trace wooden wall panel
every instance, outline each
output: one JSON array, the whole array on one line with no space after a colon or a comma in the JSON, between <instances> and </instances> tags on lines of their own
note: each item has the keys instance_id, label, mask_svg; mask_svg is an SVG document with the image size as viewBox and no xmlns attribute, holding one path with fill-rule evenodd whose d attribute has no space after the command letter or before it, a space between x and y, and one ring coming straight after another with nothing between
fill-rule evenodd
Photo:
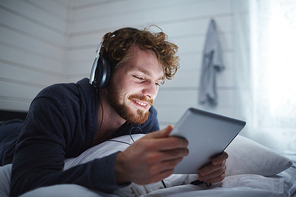
<instances>
[{"instance_id":1,"label":"wooden wall panel","mask_svg":"<svg viewBox=\"0 0 296 197\"><path fill-rule=\"evenodd\" d=\"M66 31L68 20L67 6L59 1L50 0L46 1L28 0L11 0L7 1L0 1L0 109L11 110L28 110L31 101L41 89L51 84L66 81L67 62L65 58L67 54L67 35Z\"/></svg>"}]
</instances>

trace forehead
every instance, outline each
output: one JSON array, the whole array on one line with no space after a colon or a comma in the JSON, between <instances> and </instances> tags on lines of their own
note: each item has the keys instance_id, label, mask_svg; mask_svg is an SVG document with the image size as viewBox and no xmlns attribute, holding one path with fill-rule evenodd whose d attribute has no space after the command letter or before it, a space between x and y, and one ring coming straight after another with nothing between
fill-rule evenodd
<instances>
[{"instance_id":1,"label":"forehead","mask_svg":"<svg viewBox=\"0 0 296 197\"><path fill-rule=\"evenodd\" d=\"M127 61L126 62L122 64L121 68L128 72L131 71L138 71L150 76L151 75L152 77L152 75L158 78L163 78L164 76L163 67L160 63L155 53L151 50L143 50L138 47L138 46L135 45L130 48Z\"/></svg>"}]
</instances>

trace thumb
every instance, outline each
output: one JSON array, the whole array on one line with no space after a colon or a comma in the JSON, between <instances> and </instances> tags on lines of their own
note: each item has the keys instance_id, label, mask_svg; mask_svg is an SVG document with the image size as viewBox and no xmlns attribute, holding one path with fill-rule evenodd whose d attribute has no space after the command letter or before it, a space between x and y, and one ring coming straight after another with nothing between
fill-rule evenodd
<instances>
[{"instance_id":1,"label":"thumb","mask_svg":"<svg viewBox=\"0 0 296 197\"><path fill-rule=\"evenodd\" d=\"M158 131L147 134L145 137L150 138L159 138L168 137L170 133L173 129L173 126L172 125L168 125L166 128Z\"/></svg>"}]
</instances>

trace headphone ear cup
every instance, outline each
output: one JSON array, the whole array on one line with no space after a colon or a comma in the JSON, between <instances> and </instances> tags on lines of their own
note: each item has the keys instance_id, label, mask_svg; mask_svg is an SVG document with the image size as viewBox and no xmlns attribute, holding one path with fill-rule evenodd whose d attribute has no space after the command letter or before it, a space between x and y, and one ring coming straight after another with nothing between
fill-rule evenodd
<instances>
[{"instance_id":1,"label":"headphone ear cup","mask_svg":"<svg viewBox=\"0 0 296 197\"><path fill-rule=\"evenodd\" d=\"M108 61L103 57L99 57L97 63L96 69L95 71L95 75L93 83L92 83L95 88L99 89L103 89L107 87L109 83L111 75L111 67Z\"/></svg>"}]
</instances>

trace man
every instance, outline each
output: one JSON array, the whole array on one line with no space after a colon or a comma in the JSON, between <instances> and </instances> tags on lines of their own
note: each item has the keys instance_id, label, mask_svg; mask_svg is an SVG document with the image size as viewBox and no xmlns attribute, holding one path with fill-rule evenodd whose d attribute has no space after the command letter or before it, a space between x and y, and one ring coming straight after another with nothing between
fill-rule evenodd
<instances>
[{"instance_id":1,"label":"man","mask_svg":"<svg viewBox=\"0 0 296 197\"><path fill-rule=\"evenodd\" d=\"M172 174L174 168L188 153L187 147L188 142L184 139L169 136L172 126L159 131L158 122L156 116L157 112L152 105L157 95L159 86L166 78L171 80L178 67L177 46L167 41L166 35L162 32L158 33L152 33L146 30L140 30L132 28L123 28L114 32L105 34L100 51L100 56L106 60L111 68L110 81L99 89L90 84L88 79L83 79L75 84L57 84L46 88L40 92L32 102L26 120L23 125L14 150L14 146L9 146L9 153L14 152L11 179L11 196L17 196L30 190L43 186L71 183L110 193L133 182L137 184L147 184L160 181ZM117 152L106 157L73 167L63 172L64 158L75 157L94 145L115 137L132 133L149 133L134 143L123 152ZM200 170L199 180L209 183L223 181L225 174L227 154L223 153L213 160L212 164ZM5 159L6 151L2 155L2 165L11 162L12 158Z\"/></svg>"}]
</instances>

